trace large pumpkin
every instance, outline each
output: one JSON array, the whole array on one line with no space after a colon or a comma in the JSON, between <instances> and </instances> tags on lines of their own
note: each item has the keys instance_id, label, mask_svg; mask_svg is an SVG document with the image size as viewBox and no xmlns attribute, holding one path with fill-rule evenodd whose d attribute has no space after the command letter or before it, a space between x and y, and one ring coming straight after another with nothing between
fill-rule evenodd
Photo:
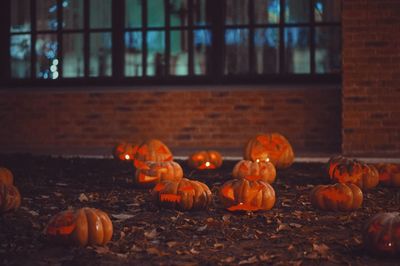
<instances>
[{"instance_id":1,"label":"large pumpkin","mask_svg":"<svg viewBox=\"0 0 400 266\"><path fill-rule=\"evenodd\" d=\"M137 168L136 171L134 181L135 184L140 187L152 187L161 181L166 180L178 181L183 178L183 171L180 165L174 161L160 162L153 162L149 161L145 163L146 167L141 168Z\"/></svg>"},{"instance_id":2,"label":"large pumpkin","mask_svg":"<svg viewBox=\"0 0 400 266\"><path fill-rule=\"evenodd\" d=\"M21 196L17 188L13 185L7 185L3 183L0 183L0 213L2 213L15 210L19 208L21 203Z\"/></svg>"},{"instance_id":3,"label":"large pumpkin","mask_svg":"<svg viewBox=\"0 0 400 266\"><path fill-rule=\"evenodd\" d=\"M378 170L379 174L379 182L385 185L389 186L400 187L400 166L399 164L387 163L383 163L381 164L377 164L375 165Z\"/></svg>"},{"instance_id":4,"label":"large pumpkin","mask_svg":"<svg viewBox=\"0 0 400 266\"><path fill-rule=\"evenodd\" d=\"M232 211L248 211L269 210L274 206L276 198L275 196L275 192L272 186L265 182L261 181L250 181L246 179L235 179L228 181L221 187L219 195L221 203L227 210Z\"/></svg>"},{"instance_id":5,"label":"large pumpkin","mask_svg":"<svg viewBox=\"0 0 400 266\"><path fill-rule=\"evenodd\" d=\"M73 244L82 246L91 245L103 245L111 240L113 232L113 225L108 215L104 212L100 210L92 208L83 208L76 210L71 210L63 211L55 215L50 221L45 231L48 236L53 240L67 244Z\"/></svg>"},{"instance_id":6,"label":"large pumpkin","mask_svg":"<svg viewBox=\"0 0 400 266\"><path fill-rule=\"evenodd\" d=\"M207 185L201 182L183 178L178 181L174 181L166 180L162 181L155 186L152 193L156 203L163 207L170 208L175 208L181 210L199 210L207 208L210 204L212 200L212 194L210 190Z\"/></svg>"},{"instance_id":7,"label":"large pumpkin","mask_svg":"<svg viewBox=\"0 0 400 266\"><path fill-rule=\"evenodd\" d=\"M235 178L245 178L249 180L260 180L266 182L270 184L274 182L276 177L276 171L274 165L270 162L261 161L259 162L255 162L247 160L240 160L234 167L231 175Z\"/></svg>"},{"instance_id":8,"label":"large pumpkin","mask_svg":"<svg viewBox=\"0 0 400 266\"><path fill-rule=\"evenodd\" d=\"M293 163L294 159L294 153L292 148L290 144L286 138L282 135L278 133L273 133L269 134L261 134L254 137L249 140L246 145L244 151L244 159L248 160L257 161L262 161L269 160L273 163L276 168L287 168Z\"/></svg>"},{"instance_id":9,"label":"large pumpkin","mask_svg":"<svg viewBox=\"0 0 400 266\"><path fill-rule=\"evenodd\" d=\"M134 157L134 164L136 168L145 168L146 166L145 162L150 161L158 162L173 161L173 155L169 149L164 143L159 140L155 139L151 139L142 143L138 148L136 153Z\"/></svg>"},{"instance_id":10,"label":"large pumpkin","mask_svg":"<svg viewBox=\"0 0 400 266\"><path fill-rule=\"evenodd\" d=\"M137 145L130 143L123 142L116 145L113 152L114 158L124 161L126 161L133 160L138 148L138 145Z\"/></svg>"},{"instance_id":11,"label":"large pumpkin","mask_svg":"<svg viewBox=\"0 0 400 266\"><path fill-rule=\"evenodd\" d=\"M3 167L0 167L0 183L2 183L6 185L12 185L13 183L13 176L12 172L8 169Z\"/></svg>"},{"instance_id":12,"label":"large pumpkin","mask_svg":"<svg viewBox=\"0 0 400 266\"><path fill-rule=\"evenodd\" d=\"M199 151L194 153L190 155L188 161L188 165L193 168L201 170L206 169L214 169L219 168L222 164L223 159L220 153L216 151L210 150L206 150L208 151Z\"/></svg>"},{"instance_id":13,"label":"large pumpkin","mask_svg":"<svg viewBox=\"0 0 400 266\"><path fill-rule=\"evenodd\" d=\"M400 212L391 212L387 213L379 213L374 216L368 220L364 227L363 234L363 242L366 249L370 252L375 254L384 255L395 255L400 256Z\"/></svg>"},{"instance_id":14,"label":"large pumpkin","mask_svg":"<svg viewBox=\"0 0 400 266\"><path fill-rule=\"evenodd\" d=\"M363 194L360 188L353 184L349 184L337 183L333 185L318 185L311 191L310 195L310 199L313 206L322 210L337 211L350 211L355 210L361 207L363 200Z\"/></svg>"}]
</instances>

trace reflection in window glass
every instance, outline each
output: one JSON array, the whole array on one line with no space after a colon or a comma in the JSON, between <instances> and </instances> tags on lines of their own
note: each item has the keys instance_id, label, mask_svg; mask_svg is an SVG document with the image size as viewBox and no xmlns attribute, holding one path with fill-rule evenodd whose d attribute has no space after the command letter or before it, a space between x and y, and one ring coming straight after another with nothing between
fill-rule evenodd
<instances>
[{"instance_id":1,"label":"reflection in window glass","mask_svg":"<svg viewBox=\"0 0 400 266\"><path fill-rule=\"evenodd\" d=\"M209 25L210 19L209 15L207 12L207 0L193 0L193 18L194 22L192 23L196 26L203 25Z\"/></svg>"},{"instance_id":2,"label":"reflection in window glass","mask_svg":"<svg viewBox=\"0 0 400 266\"><path fill-rule=\"evenodd\" d=\"M247 24L249 23L248 12L248 0L230 0L226 1L226 25L234 25Z\"/></svg>"},{"instance_id":3,"label":"reflection in window glass","mask_svg":"<svg viewBox=\"0 0 400 266\"><path fill-rule=\"evenodd\" d=\"M256 29L254 33L255 52L256 64L256 73L260 74L275 73L279 72L279 30L276 28L267 28L265 29Z\"/></svg>"},{"instance_id":4,"label":"reflection in window glass","mask_svg":"<svg viewBox=\"0 0 400 266\"><path fill-rule=\"evenodd\" d=\"M255 23L258 24L265 24L269 23L269 24L273 23L275 24L279 23L280 15L280 1L278 0L254 0Z\"/></svg>"},{"instance_id":5,"label":"reflection in window glass","mask_svg":"<svg viewBox=\"0 0 400 266\"><path fill-rule=\"evenodd\" d=\"M148 26L151 27L164 27L165 25L165 11L164 0L147 0L147 10Z\"/></svg>"},{"instance_id":6,"label":"reflection in window glass","mask_svg":"<svg viewBox=\"0 0 400 266\"><path fill-rule=\"evenodd\" d=\"M316 0L314 4L314 9L315 21L318 22L339 22L341 18L341 0Z\"/></svg>"},{"instance_id":7,"label":"reflection in window glass","mask_svg":"<svg viewBox=\"0 0 400 266\"><path fill-rule=\"evenodd\" d=\"M125 27L129 28L142 27L142 0L126 0L125 3Z\"/></svg>"},{"instance_id":8,"label":"reflection in window glass","mask_svg":"<svg viewBox=\"0 0 400 266\"><path fill-rule=\"evenodd\" d=\"M10 46L11 68L11 76L14 78L25 78L30 77L30 68L31 64L30 63L31 41L31 37L28 33L23 35L12 35L10 41Z\"/></svg>"},{"instance_id":9,"label":"reflection in window glass","mask_svg":"<svg viewBox=\"0 0 400 266\"><path fill-rule=\"evenodd\" d=\"M161 76L165 75L165 31L148 31L146 39L148 51L147 58L147 76Z\"/></svg>"},{"instance_id":10,"label":"reflection in window glass","mask_svg":"<svg viewBox=\"0 0 400 266\"><path fill-rule=\"evenodd\" d=\"M336 73L340 72L341 66L341 31L339 27L317 27L315 34L316 48L315 52L316 68L316 73Z\"/></svg>"},{"instance_id":11,"label":"reflection in window glass","mask_svg":"<svg viewBox=\"0 0 400 266\"><path fill-rule=\"evenodd\" d=\"M126 32L125 35L125 76L131 76L129 77L139 76L143 76L142 59L142 43L143 39L141 31L135 31L131 32Z\"/></svg>"},{"instance_id":12,"label":"reflection in window glass","mask_svg":"<svg viewBox=\"0 0 400 266\"><path fill-rule=\"evenodd\" d=\"M59 76L58 67L59 61L57 53L58 47L57 39L55 34L41 34L37 36L35 48L37 60L36 65L36 77L44 79L57 79Z\"/></svg>"},{"instance_id":13,"label":"reflection in window glass","mask_svg":"<svg viewBox=\"0 0 400 266\"><path fill-rule=\"evenodd\" d=\"M177 31L171 31L171 37L170 39L171 43L170 66L170 75L188 75L188 30L179 30L181 31L176 30Z\"/></svg>"},{"instance_id":14,"label":"reflection in window glass","mask_svg":"<svg viewBox=\"0 0 400 266\"><path fill-rule=\"evenodd\" d=\"M310 6L310 0L286 0L285 17L285 22L288 23L300 23L309 22Z\"/></svg>"},{"instance_id":15,"label":"reflection in window glass","mask_svg":"<svg viewBox=\"0 0 400 266\"><path fill-rule=\"evenodd\" d=\"M89 74L91 77L106 76L111 76L112 70L112 58L111 47L112 49L111 33L90 33L90 55Z\"/></svg>"},{"instance_id":16,"label":"reflection in window glass","mask_svg":"<svg viewBox=\"0 0 400 266\"><path fill-rule=\"evenodd\" d=\"M225 32L225 74L241 74L249 72L249 51L248 47L249 43L249 34L248 29L242 29L236 28L238 29L227 29Z\"/></svg>"},{"instance_id":17,"label":"reflection in window glass","mask_svg":"<svg viewBox=\"0 0 400 266\"><path fill-rule=\"evenodd\" d=\"M63 28L68 29L82 29L83 27L83 1L81 0L71 0L67 1L63 1Z\"/></svg>"},{"instance_id":18,"label":"reflection in window glass","mask_svg":"<svg viewBox=\"0 0 400 266\"><path fill-rule=\"evenodd\" d=\"M301 27L292 27L288 28L285 28L284 34L285 50L285 70L290 73L310 73L310 44L309 29Z\"/></svg>"},{"instance_id":19,"label":"reflection in window glass","mask_svg":"<svg viewBox=\"0 0 400 266\"><path fill-rule=\"evenodd\" d=\"M93 28L110 28L111 26L111 0L90 0L90 27Z\"/></svg>"},{"instance_id":20,"label":"reflection in window glass","mask_svg":"<svg viewBox=\"0 0 400 266\"><path fill-rule=\"evenodd\" d=\"M170 22L171 26L187 26L188 24L188 0L170 0Z\"/></svg>"},{"instance_id":21,"label":"reflection in window glass","mask_svg":"<svg viewBox=\"0 0 400 266\"><path fill-rule=\"evenodd\" d=\"M75 33L71 34L64 34L63 37L63 77L82 77L84 74L84 61L83 48L84 50L83 43L83 34L79 33Z\"/></svg>"},{"instance_id":22,"label":"reflection in window glass","mask_svg":"<svg viewBox=\"0 0 400 266\"><path fill-rule=\"evenodd\" d=\"M12 33L19 32L27 32L31 30L30 13L30 0L15 0L11 1L11 26L10 30Z\"/></svg>"},{"instance_id":23,"label":"reflection in window glass","mask_svg":"<svg viewBox=\"0 0 400 266\"><path fill-rule=\"evenodd\" d=\"M57 30L58 25L57 18L57 1L55 0L37 0L36 3L37 28L37 30Z\"/></svg>"},{"instance_id":24,"label":"reflection in window glass","mask_svg":"<svg viewBox=\"0 0 400 266\"><path fill-rule=\"evenodd\" d=\"M199 75L205 75L207 72L207 67L209 59L211 46L211 31L209 30L204 29L194 30L194 43L193 41L194 49L194 74Z\"/></svg>"}]
</instances>

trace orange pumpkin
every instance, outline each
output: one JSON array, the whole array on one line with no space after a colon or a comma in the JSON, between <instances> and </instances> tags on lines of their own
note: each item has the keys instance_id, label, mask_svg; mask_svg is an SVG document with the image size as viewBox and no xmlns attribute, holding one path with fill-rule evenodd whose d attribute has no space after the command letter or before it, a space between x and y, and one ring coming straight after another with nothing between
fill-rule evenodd
<instances>
[{"instance_id":1,"label":"orange pumpkin","mask_svg":"<svg viewBox=\"0 0 400 266\"><path fill-rule=\"evenodd\" d=\"M136 168L145 168L147 167L145 163L147 161L161 162L172 161L173 159L173 155L169 149L164 143L159 140L155 139L151 139L146 141L139 145L136 153L134 157L134 164Z\"/></svg>"},{"instance_id":2,"label":"orange pumpkin","mask_svg":"<svg viewBox=\"0 0 400 266\"><path fill-rule=\"evenodd\" d=\"M21 203L21 196L17 188L13 185L7 185L3 183L0 183L0 213L4 213L6 212L15 210L19 208Z\"/></svg>"},{"instance_id":3,"label":"orange pumpkin","mask_svg":"<svg viewBox=\"0 0 400 266\"><path fill-rule=\"evenodd\" d=\"M2 183L6 185L12 185L14 180L12 172L8 169L3 167L0 167L0 183Z\"/></svg>"},{"instance_id":4,"label":"orange pumpkin","mask_svg":"<svg viewBox=\"0 0 400 266\"><path fill-rule=\"evenodd\" d=\"M138 148L138 145L137 145L130 143L123 142L116 145L113 152L114 158L124 161L134 160L134 156Z\"/></svg>"},{"instance_id":5,"label":"orange pumpkin","mask_svg":"<svg viewBox=\"0 0 400 266\"><path fill-rule=\"evenodd\" d=\"M355 210L361 207L363 200L363 194L360 188L353 184L348 184L339 183L332 185L318 185L311 191L310 196L310 200L313 206L322 210L337 211L350 211Z\"/></svg>"},{"instance_id":6,"label":"orange pumpkin","mask_svg":"<svg viewBox=\"0 0 400 266\"><path fill-rule=\"evenodd\" d=\"M219 168L222 164L223 159L220 153L216 151L210 150L208 151L199 151L194 153L190 155L188 161L188 165L193 168L201 170L208 169L214 169Z\"/></svg>"},{"instance_id":7,"label":"orange pumpkin","mask_svg":"<svg viewBox=\"0 0 400 266\"><path fill-rule=\"evenodd\" d=\"M290 144L286 138L282 135L278 133L272 133L270 134L261 134L254 137L249 140L246 145L244 151L244 159L248 160L257 161L261 161L270 160L274 165L278 169L282 168L286 168L290 166L294 160L294 153L292 148Z\"/></svg>"},{"instance_id":8,"label":"orange pumpkin","mask_svg":"<svg viewBox=\"0 0 400 266\"><path fill-rule=\"evenodd\" d=\"M227 210L232 211L247 211L270 210L274 206L276 198L275 197L275 192L272 186L265 182L261 181L250 181L246 179L235 179L228 181L221 187L219 195L221 203Z\"/></svg>"},{"instance_id":9,"label":"orange pumpkin","mask_svg":"<svg viewBox=\"0 0 400 266\"><path fill-rule=\"evenodd\" d=\"M276 170L274 166L271 162L263 162L265 161L255 162L247 160L240 160L234 167L231 175L235 178L245 178L252 181L256 180L260 180L266 182L270 184L274 182L276 177Z\"/></svg>"},{"instance_id":10,"label":"orange pumpkin","mask_svg":"<svg viewBox=\"0 0 400 266\"><path fill-rule=\"evenodd\" d=\"M146 167L136 169L134 181L135 184L140 187L152 187L161 181L166 180L178 181L183 178L183 171L180 165L174 161L162 162L153 162L149 161L145 163Z\"/></svg>"},{"instance_id":11,"label":"orange pumpkin","mask_svg":"<svg viewBox=\"0 0 400 266\"><path fill-rule=\"evenodd\" d=\"M210 190L207 185L201 182L183 178L178 181L174 181L166 180L162 181L155 186L152 192L154 198L157 204L163 207L168 208L174 208L185 211L188 210L199 210L204 209L208 207L212 201L212 194Z\"/></svg>"},{"instance_id":12,"label":"orange pumpkin","mask_svg":"<svg viewBox=\"0 0 400 266\"><path fill-rule=\"evenodd\" d=\"M400 187L400 166L399 164L387 163L383 163L381 164L377 164L375 165L379 173L379 182L380 182L385 185L389 186Z\"/></svg>"},{"instance_id":13,"label":"orange pumpkin","mask_svg":"<svg viewBox=\"0 0 400 266\"><path fill-rule=\"evenodd\" d=\"M46 234L53 240L66 244L73 244L82 246L91 245L104 245L111 240L113 232L113 225L108 215L104 212L100 210L92 208L83 208L76 210L69 210L63 211L55 215L50 221L45 231Z\"/></svg>"},{"instance_id":14,"label":"orange pumpkin","mask_svg":"<svg viewBox=\"0 0 400 266\"><path fill-rule=\"evenodd\" d=\"M370 252L374 254L383 255L388 255L392 256L395 255L400 256L400 212L390 212L388 213L379 213L374 216L368 220L364 227L363 232L363 242L366 249Z\"/></svg>"}]
</instances>

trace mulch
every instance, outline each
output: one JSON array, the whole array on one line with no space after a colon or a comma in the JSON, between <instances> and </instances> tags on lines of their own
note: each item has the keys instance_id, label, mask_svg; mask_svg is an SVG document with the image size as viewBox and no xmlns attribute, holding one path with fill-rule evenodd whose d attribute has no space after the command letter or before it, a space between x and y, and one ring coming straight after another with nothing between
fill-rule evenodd
<instances>
[{"instance_id":1,"label":"mulch","mask_svg":"<svg viewBox=\"0 0 400 266\"><path fill-rule=\"evenodd\" d=\"M10 168L15 176L15 183L23 197L22 207L17 211L0 215L0 265L228 265L267 264L280 265L400 265L400 258L373 257L363 249L361 231L368 218L381 211L400 211L400 190L395 188L379 187L365 193L363 207L354 212L323 212L312 207L309 201L309 194L314 185L328 183L323 163L296 163L289 168L278 172L276 181L273 185L277 196L276 204L272 210L264 212L232 213L223 209L218 198L214 197L212 206L206 211L186 212L159 208L153 202L149 190L135 188L132 183L133 170L132 164L109 159L62 158L24 154L2 154L0 158L0 165ZM96 207L107 212L113 221L114 231L112 241L103 247L76 247L55 245L44 236L43 231L52 216L63 209L85 207ZM178 161L184 168L185 176L205 182L216 196L221 184L230 179L235 161L226 161L220 170L195 171L188 168L185 161Z\"/></svg>"}]
</instances>

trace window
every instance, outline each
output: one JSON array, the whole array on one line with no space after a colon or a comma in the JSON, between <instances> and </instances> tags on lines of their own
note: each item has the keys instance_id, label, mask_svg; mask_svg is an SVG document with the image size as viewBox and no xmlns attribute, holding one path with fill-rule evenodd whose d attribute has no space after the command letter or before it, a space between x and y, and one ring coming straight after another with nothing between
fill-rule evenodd
<instances>
[{"instance_id":1,"label":"window","mask_svg":"<svg viewBox=\"0 0 400 266\"><path fill-rule=\"evenodd\" d=\"M10 63L3 67L2 79L17 83L24 80L30 83L47 84L49 80L67 82L74 84L90 84L100 80L101 84L183 83L193 81L211 83L218 83L242 81L247 82L264 82L295 80L320 80L339 81L341 70L341 0L335 0L112 0L8 0L10 12L8 30L0 30L1 36L9 37L8 55L0 55Z\"/></svg>"}]
</instances>

